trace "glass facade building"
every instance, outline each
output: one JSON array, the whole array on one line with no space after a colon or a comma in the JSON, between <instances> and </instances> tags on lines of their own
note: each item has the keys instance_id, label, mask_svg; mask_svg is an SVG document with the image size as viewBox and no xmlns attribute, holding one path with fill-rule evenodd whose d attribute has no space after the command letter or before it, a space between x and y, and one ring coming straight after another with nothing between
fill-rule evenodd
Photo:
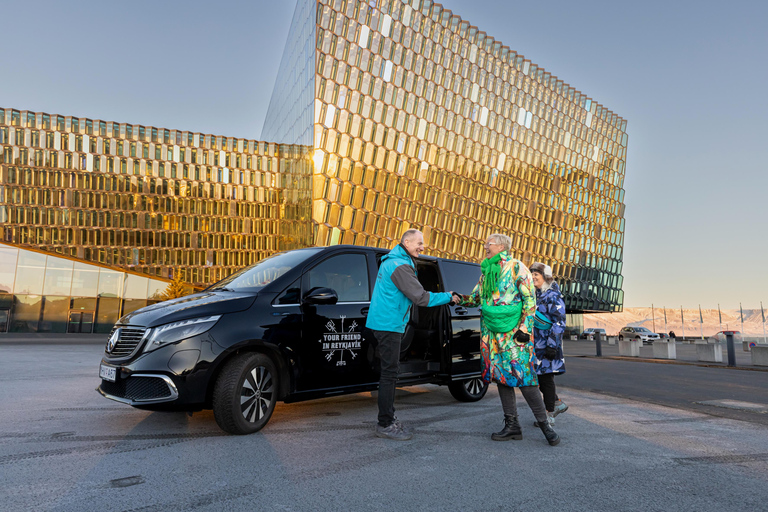
<instances>
[{"instance_id":1,"label":"glass facade building","mask_svg":"<svg viewBox=\"0 0 768 512\"><path fill-rule=\"evenodd\" d=\"M479 259L485 238L496 231L512 236L514 255L527 264L538 260L550 264L563 290L569 312L622 310L623 185L627 147L626 120L431 0L298 0L260 141L3 108L0 112L0 241L16 252L32 249L35 254L162 280L180 276L194 287L207 285L278 250L343 243L391 247L408 227L422 229L432 255L469 260ZM26 306L12 298L8 325L23 329L14 319ZM20 295L44 297L43 291Z\"/></svg>"},{"instance_id":2,"label":"glass facade building","mask_svg":"<svg viewBox=\"0 0 768 512\"><path fill-rule=\"evenodd\" d=\"M101 333L108 333L119 317L137 309L159 301L168 285L167 281L86 263L69 258L47 254L39 251L21 249L0 243L0 332Z\"/></svg>"}]
</instances>

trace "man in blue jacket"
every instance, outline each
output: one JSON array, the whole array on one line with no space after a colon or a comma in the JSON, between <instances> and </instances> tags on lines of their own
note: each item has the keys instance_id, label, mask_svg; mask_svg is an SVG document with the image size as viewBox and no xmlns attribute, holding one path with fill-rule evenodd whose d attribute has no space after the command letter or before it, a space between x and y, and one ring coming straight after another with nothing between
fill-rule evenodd
<instances>
[{"instance_id":1,"label":"man in blue jacket","mask_svg":"<svg viewBox=\"0 0 768 512\"><path fill-rule=\"evenodd\" d=\"M452 299L453 292L432 293L425 291L416 276L415 260L425 248L422 232L412 229L404 233L399 244L386 255L382 259L373 293L366 326L373 331L378 343L381 367L378 396L378 422L375 436L395 440L410 440L413 434L395 417L394 402L396 382L398 374L401 341L413 305L430 307L444 305L459 299Z\"/></svg>"}]
</instances>

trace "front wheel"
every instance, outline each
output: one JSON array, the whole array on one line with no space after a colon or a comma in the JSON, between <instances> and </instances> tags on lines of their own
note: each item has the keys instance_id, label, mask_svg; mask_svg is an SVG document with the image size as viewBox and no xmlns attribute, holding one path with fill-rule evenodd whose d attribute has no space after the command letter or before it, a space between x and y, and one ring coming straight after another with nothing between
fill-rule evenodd
<instances>
[{"instance_id":1,"label":"front wheel","mask_svg":"<svg viewBox=\"0 0 768 512\"><path fill-rule=\"evenodd\" d=\"M484 397L488 389L489 385L480 378L477 377L466 380L452 382L448 384L449 391L453 397L459 401L466 402L473 402L478 401Z\"/></svg>"},{"instance_id":2,"label":"front wheel","mask_svg":"<svg viewBox=\"0 0 768 512\"><path fill-rule=\"evenodd\" d=\"M228 362L222 370L215 384L213 395L213 408L215 420L221 429L230 434L242 435L257 432L266 425L272 415L277 399L277 376L276 365L268 356L258 353L251 353L238 356Z\"/></svg>"}]
</instances>

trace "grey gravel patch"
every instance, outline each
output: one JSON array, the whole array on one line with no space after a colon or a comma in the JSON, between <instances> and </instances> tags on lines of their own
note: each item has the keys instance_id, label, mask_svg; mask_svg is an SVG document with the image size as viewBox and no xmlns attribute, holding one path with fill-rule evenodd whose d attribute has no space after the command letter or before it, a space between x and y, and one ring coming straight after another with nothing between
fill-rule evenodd
<instances>
[{"instance_id":1,"label":"grey gravel patch","mask_svg":"<svg viewBox=\"0 0 768 512\"><path fill-rule=\"evenodd\" d=\"M673 458L674 461L681 464L732 464L763 461L768 461L768 453L762 453L758 454L728 455L695 457Z\"/></svg>"},{"instance_id":2,"label":"grey gravel patch","mask_svg":"<svg viewBox=\"0 0 768 512\"><path fill-rule=\"evenodd\" d=\"M723 400L714 400L694 402L696 404L719 407L731 409L742 410L761 413L768 413L768 405L764 404L725 399Z\"/></svg>"}]
</instances>

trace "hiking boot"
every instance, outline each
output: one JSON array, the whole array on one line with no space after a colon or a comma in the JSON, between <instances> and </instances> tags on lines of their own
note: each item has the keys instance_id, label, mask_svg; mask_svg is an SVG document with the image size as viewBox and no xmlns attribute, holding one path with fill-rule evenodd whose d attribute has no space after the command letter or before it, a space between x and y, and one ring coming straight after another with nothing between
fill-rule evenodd
<instances>
[{"instance_id":1,"label":"hiking boot","mask_svg":"<svg viewBox=\"0 0 768 512\"><path fill-rule=\"evenodd\" d=\"M567 404L560 400L555 401L555 409L554 407L553 417L555 417L560 414L566 412L569 408Z\"/></svg>"},{"instance_id":2,"label":"hiking boot","mask_svg":"<svg viewBox=\"0 0 768 512\"><path fill-rule=\"evenodd\" d=\"M522 432L516 415L505 415L504 426L502 430L491 435L491 439L495 441L522 440Z\"/></svg>"},{"instance_id":3,"label":"hiking boot","mask_svg":"<svg viewBox=\"0 0 768 512\"><path fill-rule=\"evenodd\" d=\"M549 423L550 427L554 427L555 420L554 418L555 414L551 412L547 412L547 422ZM539 423L536 421L534 421L533 426L535 427L539 427Z\"/></svg>"},{"instance_id":4,"label":"hiking boot","mask_svg":"<svg viewBox=\"0 0 768 512\"><path fill-rule=\"evenodd\" d=\"M406 441L411 439L413 435L410 431L406 432L401 424L394 422L385 428L377 424L375 432L376 437L400 441Z\"/></svg>"},{"instance_id":5,"label":"hiking boot","mask_svg":"<svg viewBox=\"0 0 768 512\"><path fill-rule=\"evenodd\" d=\"M550 446L554 446L560 443L560 438L558 434L553 430L551 426L547 421L543 423L539 423L539 427L541 430Z\"/></svg>"}]
</instances>

